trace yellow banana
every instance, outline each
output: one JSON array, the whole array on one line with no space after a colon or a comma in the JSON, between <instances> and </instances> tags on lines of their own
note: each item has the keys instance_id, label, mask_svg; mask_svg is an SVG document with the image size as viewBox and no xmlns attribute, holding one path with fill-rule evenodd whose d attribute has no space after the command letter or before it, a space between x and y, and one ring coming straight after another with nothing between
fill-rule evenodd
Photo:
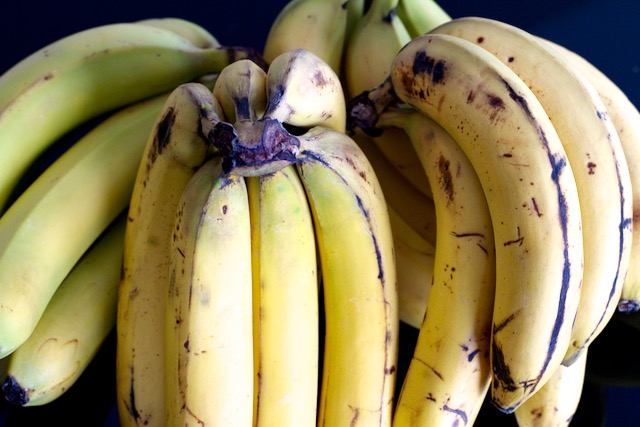
<instances>
[{"instance_id":1,"label":"yellow banana","mask_svg":"<svg viewBox=\"0 0 640 427\"><path fill-rule=\"evenodd\" d=\"M216 37L205 28L197 23L185 19L174 17L168 17L164 18L149 18L137 21L135 21L136 24L147 25L171 31L188 40L194 45L201 48L207 48L220 46L220 44Z\"/></svg>"},{"instance_id":2,"label":"yellow banana","mask_svg":"<svg viewBox=\"0 0 640 427\"><path fill-rule=\"evenodd\" d=\"M426 306L432 283L435 252L434 245L415 232L392 207L388 205L389 218L393 239L397 276L399 319L403 322L417 329L421 326L425 314Z\"/></svg>"},{"instance_id":3,"label":"yellow banana","mask_svg":"<svg viewBox=\"0 0 640 427\"><path fill-rule=\"evenodd\" d=\"M399 0L374 0L361 18L356 22L347 45L344 62L343 81L349 99L379 84L389 76L390 66L395 56L405 44L412 38L395 12ZM397 129L389 129L383 133L377 136L374 141L378 148L394 167L394 173L399 174L408 180L420 191L428 197L429 186L418 158L406 136L403 132ZM399 213L403 210L398 208Z\"/></svg>"},{"instance_id":4,"label":"yellow banana","mask_svg":"<svg viewBox=\"0 0 640 427\"><path fill-rule=\"evenodd\" d=\"M396 10L399 17L407 29L412 38L420 36L430 31L443 23L448 22L451 18L443 8L434 0L399 0Z\"/></svg>"},{"instance_id":5,"label":"yellow banana","mask_svg":"<svg viewBox=\"0 0 640 427\"><path fill-rule=\"evenodd\" d=\"M352 0L290 0L280 11L271 25L265 43L263 53L264 59L269 63L282 53L289 50L303 48L313 53L329 65L336 74L340 73L343 50L347 28L347 20L348 16L347 5Z\"/></svg>"},{"instance_id":6,"label":"yellow banana","mask_svg":"<svg viewBox=\"0 0 640 427\"><path fill-rule=\"evenodd\" d=\"M447 130L460 145L479 176L491 213L496 251L496 295L494 303L491 356L493 375L491 392L494 405L506 413L512 412L545 382L563 359L570 344L572 325L577 313L583 270L583 236L576 180L559 137L536 96L515 73L491 54L475 44L455 36L431 33L412 40L398 55L392 65L391 77L354 104L350 112L350 122L375 123L377 113L396 97L426 114Z\"/></svg>"},{"instance_id":7,"label":"yellow banana","mask_svg":"<svg viewBox=\"0 0 640 427\"><path fill-rule=\"evenodd\" d=\"M518 427L566 427L570 426L581 399L586 369L588 350L584 350L571 366L560 365L550 379L533 395L514 412Z\"/></svg>"},{"instance_id":8,"label":"yellow banana","mask_svg":"<svg viewBox=\"0 0 640 427\"><path fill-rule=\"evenodd\" d=\"M404 130L408 135L422 163L430 183L436 210L437 234L433 272L433 284L429 293L425 315L394 414L394 426L416 426L473 425L490 385L491 369L489 358L496 270L493 231L487 202L476 172L456 141L439 125L414 108L387 110L379 117L378 125L385 128L394 126Z\"/></svg>"},{"instance_id":9,"label":"yellow banana","mask_svg":"<svg viewBox=\"0 0 640 427\"><path fill-rule=\"evenodd\" d=\"M73 268L56 291L32 334L19 348L8 357L7 378L2 385L4 396L10 403L23 406L39 406L52 402L64 394L77 380L85 370L115 326L118 286L121 274L125 223L125 216L120 216L92 245Z\"/></svg>"},{"instance_id":10,"label":"yellow banana","mask_svg":"<svg viewBox=\"0 0 640 427\"><path fill-rule=\"evenodd\" d=\"M244 57L260 58L252 49L220 46L201 48L175 33L166 29L133 23L116 23L91 28L68 36L40 49L13 66L0 77L0 210L4 208L10 193L31 162L60 137L91 118L139 100L171 90L180 84L219 70L232 61Z\"/></svg>"},{"instance_id":11,"label":"yellow banana","mask_svg":"<svg viewBox=\"0 0 640 427\"><path fill-rule=\"evenodd\" d=\"M301 148L297 168L307 194L313 216L321 269L324 299L325 327L324 356L319 406L318 425L331 426L388 426L391 422L397 361L399 322L393 242L385 201L373 170L357 144L344 133L316 126L300 137Z\"/></svg>"},{"instance_id":12,"label":"yellow banana","mask_svg":"<svg viewBox=\"0 0 640 427\"><path fill-rule=\"evenodd\" d=\"M346 117L345 96L338 75L323 59L309 50L296 48L288 50L281 53L272 60L267 71L267 103L266 110L262 118L274 119L286 124L299 127L312 127L318 125L324 126L341 131L345 131Z\"/></svg>"},{"instance_id":13,"label":"yellow banana","mask_svg":"<svg viewBox=\"0 0 640 427\"><path fill-rule=\"evenodd\" d=\"M220 72L213 88L213 95L219 103L224 113L226 122L233 124L237 127L241 126L241 122L247 122L251 124L259 119L264 113L266 106L267 93L266 89L267 81L267 73L253 61L244 59L230 64Z\"/></svg>"},{"instance_id":14,"label":"yellow banana","mask_svg":"<svg viewBox=\"0 0 640 427\"><path fill-rule=\"evenodd\" d=\"M596 90L605 104L608 114L618 134L629 170L631 182L633 213L632 223L631 251L629 265L617 309L622 312L634 312L640 310L640 232L634 232L640 229L640 113L637 108L620 88L601 71L583 57L564 47L546 40L552 47L557 49L582 75L586 77Z\"/></svg>"},{"instance_id":15,"label":"yellow banana","mask_svg":"<svg viewBox=\"0 0 640 427\"><path fill-rule=\"evenodd\" d=\"M158 420L158 425L181 426L215 425L226 426L251 426L253 401L252 284L250 215L246 184L242 177L224 175L220 158L213 158L200 167L188 182L182 193L175 217L175 227L169 248L164 247L170 257L166 325L166 420ZM157 335L162 335L162 328L155 325ZM158 287L166 292L168 288L159 283ZM163 394L165 387L158 386ZM152 374L162 375L162 370Z\"/></svg>"},{"instance_id":16,"label":"yellow banana","mask_svg":"<svg viewBox=\"0 0 640 427\"><path fill-rule=\"evenodd\" d=\"M258 177L247 178L251 216L252 238L254 355L255 391L253 426L293 427L316 426L319 366L319 293L315 238L312 219L304 189L294 166L288 166L276 172Z\"/></svg>"},{"instance_id":17,"label":"yellow banana","mask_svg":"<svg viewBox=\"0 0 640 427\"><path fill-rule=\"evenodd\" d=\"M563 363L569 364L597 337L615 312L628 266L631 247L632 197L629 171L619 138L604 104L591 84L556 52L539 41L535 36L515 26L488 18L467 17L453 20L435 29L432 33L453 35L475 43L494 55L513 70L534 92L548 115L561 140L576 180L582 218L584 247L584 272L579 307L573 329L571 342Z\"/></svg>"},{"instance_id":18,"label":"yellow banana","mask_svg":"<svg viewBox=\"0 0 640 427\"><path fill-rule=\"evenodd\" d=\"M165 421L164 333L158 333L158 327L164 327L169 278L169 250L179 199L190 178L205 161L210 147L207 137L223 114L210 89L199 83L186 83L173 90L158 114L147 139L134 183L130 201L123 259L123 275L119 290L118 304L116 360L116 398L121 425L163 425Z\"/></svg>"},{"instance_id":19,"label":"yellow banana","mask_svg":"<svg viewBox=\"0 0 640 427\"><path fill-rule=\"evenodd\" d=\"M358 132L352 137L362 150L373 167L384 194L387 202L405 222L423 238L432 244L436 243L436 218L434 202L414 186L403 176L395 171L389 161L378 148L372 137ZM385 131L397 131L398 127L388 127ZM424 185L429 186L429 182L425 181Z\"/></svg>"},{"instance_id":20,"label":"yellow banana","mask_svg":"<svg viewBox=\"0 0 640 427\"><path fill-rule=\"evenodd\" d=\"M32 332L55 291L82 255L111 222L128 206L136 174L148 135L168 93L132 105L111 116L91 130L48 167L12 204L0 218L0 295L3 302L0 308L0 357L5 357L22 344Z\"/></svg>"}]
</instances>

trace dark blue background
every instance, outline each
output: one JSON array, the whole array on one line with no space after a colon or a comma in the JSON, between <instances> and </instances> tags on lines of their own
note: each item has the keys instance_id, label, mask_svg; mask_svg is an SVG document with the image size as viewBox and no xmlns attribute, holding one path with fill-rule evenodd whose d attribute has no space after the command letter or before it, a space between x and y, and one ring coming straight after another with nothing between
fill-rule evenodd
<instances>
[{"instance_id":1,"label":"dark blue background","mask_svg":"<svg viewBox=\"0 0 640 427\"><path fill-rule=\"evenodd\" d=\"M32 52L59 38L88 27L120 21L129 21L147 18L173 16L189 19L206 27L224 44L243 45L261 49L271 22L286 1L237 1L228 3L217 1L125 1L93 2L74 0L63 2L15 2L0 15L0 74ZM441 0L440 4L454 17L473 15L502 20L569 47L594 63L625 91L636 106L640 107L640 29L637 21L640 16L640 0L553 0L487 1ZM41 408L8 408L0 402L0 426L26 426L47 425L54 422L69 426L117 426L113 403L113 357L114 341L112 336L98 357L77 385L56 402ZM640 407L640 387L602 387L598 382L590 380L585 388L580 410L572 426L596 426L602 412L606 411L606 426L625 427L640 426L635 419ZM592 369L597 371L635 351L638 333L616 322L601 339L596 340ZM497 426L515 425L513 419L488 406L482 413L477 425ZM415 331L403 327L404 336L409 344L415 337ZM90 413L83 415L83 408Z\"/></svg>"}]
</instances>

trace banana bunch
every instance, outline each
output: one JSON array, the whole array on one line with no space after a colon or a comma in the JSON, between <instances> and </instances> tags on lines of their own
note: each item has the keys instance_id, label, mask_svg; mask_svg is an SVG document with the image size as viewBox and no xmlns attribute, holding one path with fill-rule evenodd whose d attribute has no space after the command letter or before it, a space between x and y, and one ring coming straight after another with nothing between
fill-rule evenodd
<instances>
[{"instance_id":1,"label":"banana bunch","mask_svg":"<svg viewBox=\"0 0 640 427\"><path fill-rule=\"evenodd\" d=\"M85 369L116 324L116 307L122 264L125 220L133 192L135 179L153 123L174 89L185 82L195 81L211 89L218 72L235 60L249 57L264 66L264 62L253 48L221 46L211 33L192 22L175 18L155 18L129 23L114 23L81 31L54 42L22 60L0 77L0 298L0 357L6 365L2 379L2 389L7 400L19 406L36 406L55 400L73 384Z\"/></svg>"},{"instance_id":2,"label":"banana bunch","mask_svg":"<svg viewBox=\"0 0 640 427\"><path fill-rule=\"evenodd\" d=\"M379 143L389 129L402 129L427 175L428 195L434 201L436 233L431 289L422 293L426 309L420 332L394 415L394 425L473 425L485 385L494 406L506 413L513 413L521 426L568 425L577 407L584 379L588 349L614 315L637 310L637 251L634 213L638 206L637 149L640 114L620 89L590 63L565 48L506 23L479 17L449 18L441 7L431 1L399 1L395 8L397 15L412 35L388 64L387 75L348 100L348 132L367 134ZM484 211L471 203L478 198L487 200L486 221L494 242L481 245L495 257L491 291L489 301L471 297L472 284L481 280L480 272L465 281L465 291L456 286L460 265L469 270L480 265L475 262L456 262L468 250L461 244L449 250L443 240L455 234L451 225L464 228L465 221L452 212L459 201L480 222ZM486 343L486 378L477 367L473 384L481 387L469 394L469 367L451 355L441 367L433 354L446 352L446 342L463 347L462 332L476 340L478 350ZM425 163L426 156L440 149L445 139L454 140L469 168L457 167L455 175L443 180L444 168L434 172L436 160ZM490 319L482 334L472 334L466 322L484 315ZM437 290L441 280L446 284L450 298L460 295L456 301L443 302ZM478 189L467 192L472 186L457 183L467 175L477 174ZM451 195L444 211L440 186L447 184ZM388 150L406 150L394 138ZM418 381L412 378L419 365L423 373ZM438 260L439 253L447 253L448 264ZM440 397L443 390L457 390L455 394ZM446 337L440 337L446 327L455 330ZM456 271L444 279L437 279L454 267ZM462 379L446 371L455 367ZM412 286L399 284L399 293ZM467 307L456 312L463 300ZM432 326L437 320L443 324L436 329Z\"/></svg>"},{"instance_id":3,"label":"banana bunch","mask_svg":"<svg viewBox=\"0 0 640 427\"><path fill-rule=\"evenodd\" d=\"M345 131L346 117L345 99L337 74L321 59L305 49L291 49L273 58L266 71L249 59L235 61L221 70L212 89L196 82L177 86L161 109L146 144L133 189L123 249L123 275L118 301L116 366L118 411L121 425L292 425L391 425L396 372L399 321L392 233L383 193L367 158Z\"/></svg>"}]
</instances>

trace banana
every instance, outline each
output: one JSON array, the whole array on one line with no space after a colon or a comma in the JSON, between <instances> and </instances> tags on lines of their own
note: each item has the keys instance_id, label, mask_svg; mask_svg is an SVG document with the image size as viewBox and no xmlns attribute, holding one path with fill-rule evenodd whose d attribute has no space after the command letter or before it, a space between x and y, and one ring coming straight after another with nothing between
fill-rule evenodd
<instances>
[{"instance_id":1,"label":"banana","mask_svg":"<svg viewBox=\"0 0 640 427\"><path fill-rule=\"evenodd\" d=\"M316 426L319 367L319 293L315 238L313 221L304 189L294 166L288 166L276 172L258 177L247 177L251 217L253 288L254 367L255 379L253 425L281 427L292 426Z\"/></svg>"},{"instance_id":2,"label":"banana","mask_svg":"<svg viewBox=\"0 0 640 427\"><path fill-rule=\"evenodd\" d=\"M372 137L360 133L351 136L362 150L373 167L386 199L388 205L392 207L399 216L417 233L431 244L435 244L437 231L435 207L432 199L427 197L410 183L405 177L395 171L389 161L378 148ZM399 127L387 127L384 131L397 131ZM430 184L425 181L426 186Z\"/></svg>"},{"instance_id":3,"label":"banana","mask_svg":"<svg viewBox=\"0 0 640 427\"><path fill-rule=\"evenodd\" d=\"M362 18L357 21L352 32L345 52L343 82L349 99L379 84L389 76L390 66L395 56L405 44L410 41L411 37L395 12L399 0L374 0L366 11ZM398 173L408 180L420 191L430 198L429 187L422 166L405 134L397 129L390 129L375 137L374 141L378 148L394 167L394 173ZM351 135L355 140L357 135ZM403 209L398 208L399 213Z\"/></svg>"},{"instance_id":4,"label":"banana","mask_svg":"<svg viewBox=\"0 0 640 427\"><path fill-rule=\"evenodd\" d=\"M345 95L338 75L323 59L307 49L297 48L282 52L273 59L269 65L267 72L267 103L266 110L262 117L276 120L289 125L300 127L312 127L318 125L324 126L341 131L345 131L346 117ZM294 33L290 37L297 37Z\"/></svg>"},{"instance_id":5,"label":"banana","mask_svg":"<svg viewBox=\"0 0 640 427\"><path fill-rule=\"evenodd\" d=\"M286 51L300 48L305 49L313 53L329 65L336 74L340 74L342 57L346 34L348 13L346 5L353 0L290 0L280 11L271 25L264 45L263 56L267 63L271 63L277 56Z\"/></svg>"},{"instance_id":6,"label":"banana","mask_svg":"<svg viewBox=\"0 0 640 427\"><path fill-rule=\"evenodd\" d=\"M600 333L616 310L629 262L631 246L632 198L630 173L618 135L603 103L593 86L554 50L550 49L531 34L510 24L486 18L467 17L453 20L435 29L432 33L449 34L474 42L494 55L513 70L535 93L560 137L576 180L584 233L584 272L579 307L573 330L571 342L563 363L570 364Z\"/></svg>"},{"instance_id":7,"label":"banana","mask_svg":"<svg viewBox=\"0 0 640 427\"><path fill-rule=\"evenodd\" d=\"M12 404L23 406L39 406L52 402L64 394L74 384L90 363L115 325L118 285L120 281L125 225L125 216L121 215L92 245L68 274L55 293L30 337L14 352L8 357L7 378L2 385L4 396Z\"/></svg>"},{"instance_id":8,"label":"banana","mask_svg":"<svg viewBox=\"0 0 640 427\"><path fill-rule=\"evenodd\" d=\"M490 385L491 369L489 360L495 281L495 251L491 218L487 204L478 176L458 144L442 127L414 108L388 110L379 116L378 125L384 127L395 126L406 132L419 156L431 185L438 227L433 270L433 283L429 292L425 315L394 414L394 426L438 426L462 424L473 425Z\"/></svg>"},{"instance_id":9,"label":"banana","mask_svg":"<svg viewBox=\"0 0 640 427\"><path fill-rule=\"evenodd\" d=\"M301 148L297 168L311 206L320 261L324 299L325 326L324 357L319 404L318 425L335 426L390 425L397 367L399 322L393 242L385 201L373 170L357 144L344 133L326 128L314 127L300 137Z\"/></svg>"},{"instance_id":10,"label":"banana","mask_svg":"<svg viewBox=\"0 0 640 427\"><path fill-rule=\"evenodd\" d=\"M218 71L230 62L243 57L260 58L253 50L241 47L218 47L201 48L171 31L153 26L130 23L115 23L92 28L72 34L38 50L15 65L0 77L0 211L20 177L35 158L60 137L91 118L139 100L171 90L180 84L194 79L202 75Z\"/></svg>"},{"instance_id":11,"label":"banana","mask_svg":"<svg viewBox=\"0 0 640 427\"><path fill-rule=\"evenodd\" d=\"M223 110L226 122L231 123L237 128L241 126L244 121L252 124L259 119L264 113L267 101L267 73L251 60L243 59L230 64L220 72L213 88L213 94Z\"/></svg>"},{"instance_id":12,"label":"banana","mask_svg":"<svg viewBox=\"0 0 640 427\"><path fill-rule=\"evenodd\" d=\"M430 31L440 25L452 19L443 8L434 0L400 0L396 9L397 14L407 29L412 38L420 36Z\"/></svg>"},{"instance_id":13,"label":"banana","mask_svg":"<svg viewBox=\"0 0 640 427\"><path fill-rule=\"evenodd\" d=\"M253 393L252 284L250 212L247 190L243 177L222 174L221 158L213 158L202 165L188 182L182 193L176 213L175 227L168 252L170 258L166 320L166 406L167 420L158 420L157 425L182 426L193 425L250 426L252 422ZM159 386L161 394L165 389ZM159 284L158 288L167 289Z\"/></svg>"},{"instance_id":14,"label":"banana","mask_svg":"<svg viewBox=\"0 0 640 427\"><path fill-rule=\"evenodd\" d=\"M5 357L21 345L32 332L55 291L82 255L111 222L127 207L146 140L155 118L169 94L165 94L132 105L109 117L85 135L55 161L17 198L0 218L0 297L3 303L0 309L0 357Z\"/></svg>"},{"instance_id":15,"label":"banana","mask_svg":"<svg viewBox=\"0 0 640 427\"><path fill-rule=\"evenodd\" d=\"M533 395L514 412L515 418L519 427L565 427L570 426L581 399L586 369L588 350L584 350L572 365L568 366L563 365L559 366L550 379Z\"/></svg>"},{"instance_id":16,"label":"banana","mask_svg":"<svg viewBox=\"0 0 640 427\"><path fill-rule=\"evenodd\" d=\"M546 381L563 359L570 344L572 325L577 313L583 270L583 236L577 186L572 169L559 137L536 96L511 69L481 47L455 36L430 34L415 38L398 54L392 65L390 78L351 104L348 129L357 123L364 128L375 122L377 114L386 104L401 101L411 105L436 121L458 142L478 174L491 213L496 251L496 287L493 319L491 357L493 375L491 391L493 404L504 412L511 413Z\"/></svg>"},{"instance_id":17,"label":"banana","mask_svg":"<svg viewBox=\"0 0 640 427\"><path fill-rule=\"evenodd\" d=\"M388 205L389 218L393 239L397 276L399 319L403 322L417 329L421 327L424 317L427 303L433 279L433 272L435 252L434 245L415 232L392 207Z\"/></svg>"},{"instance_id":18,"label":"banana","mask_svg":"<svg viewBox=\"0 0 640 427\"><path fill-rule=\"evenodd\" d=\"M618 306L618 310L622 312L632 312L640 310L640 233L632 232L640 228L640 113L637 108L620 88L606 75L583 57L565 47L544 39L563 55L582 75L586 77L596 90L605 104L608 114L618 134L629 170L631 182L633 213L632 220L631 255Z\"/></svg>"},{"instance_id":19,"label":"banana","mask_svg":"<svg viewBox=\"0 0 640 427\"><path fill-rule=\"evenodd\" d=\"M189 41L195 46L202 48L208 48L220 46L220 44L216 37L212 34L204 27L193 22L185 19L174 17L168 17L164 18L151 18L135 21L136 24L147 25L171 31Z\"/></svg>"},{"instance_id":20,"label":"banana","mask_svg":"<svg viewBox=\"0 0 640 427\"><path fill-rule=\"evenodd\" d=\"M169 250L179 199L189 180L206 159L210 148L209 135L223 114L210 89L199 83L186 83L173 90L159 112L146 141L131 193L123 258L123 275L119 290L118 303L116 361L116 399L121 425L163 425L165 421L164 333L158 333L158 326L164 327L169 278Z\"/></svg>"}]
</instances>

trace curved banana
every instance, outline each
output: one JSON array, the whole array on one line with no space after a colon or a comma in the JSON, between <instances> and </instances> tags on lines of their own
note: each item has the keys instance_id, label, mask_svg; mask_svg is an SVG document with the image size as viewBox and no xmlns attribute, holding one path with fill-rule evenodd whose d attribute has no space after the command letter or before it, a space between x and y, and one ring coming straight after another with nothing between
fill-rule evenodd
<instances>
[{"instance_id":1,"label":"curved banana","mask_svg":"<svg viewBox=\"0 0 640 427\"><path fill-rule=\"evenodd\" d=\"M640 310L640 232L634 232L640 229L640 113L638 109L617 85L601 71L583 57L564 47L545 40L560 52L582 75L586 77L596 90L605 104L609 117L613 123L619 137L630 174L633 205L631 249L630 259L625 280L623 283L618 308L620 312L634 312Z\"/></svg>"},{"instance_id":2,"label":"curved banana","mask_svg":"<svg viewBox=\"0 0 640 427\"><path fill-rule=\"evenodd\" d=\"M443 8L434 0L399 0L396 11L400 19L407 29L412 38L420 36L430 31L440 25L452 19Z\"/></svg>"},{"instance_id":3,"label":"curved banana","mask_svg":"<svg viewBox=\"0 0 640 427\"><path fill-rule=\"evenodd\" d=\"M267 103L266 110L262 118L274 119L286 124L299 127L312 127L318 125L324 126L341 131L345 131L346 119L345 95L338 76L324 60L309 50L297 48L282 52L272 60L267 71Z\"/></svg>"},{"instance_id":4,"label":"curved banana","mask_svg":"<svg viewBox=\"0 0 640 427\"><path fill-rule=\"evenodd\" d=\"M316 426L319 365L319 283L316 255L316 244L311 213L304 189L295 168L291 165L271 174L247 178L251 218L251 229L253 282L254 372L255 376L253 426L293 427Z\"/></svg>"},{"instance_id":5,"label":"curved banana","mask_svg":"<svg viewBox=\"0 0 640 427\"><path fill-rule=\"evenodd\" d=\"M204 27L193 22L185 19L174 17L168 17L164 18L149 18L133 22L137 24L146 25L171 31L189 41L194 45L201 48L207 48L220 46L220 44L216 37L212 34Z\"/></svg>"},{"instance_id":6,"label":"curved banana","mask_svg":"<svg viewBox=\"0 0 640 427\"><path fill-rule=\"evenodd\" d=\"M280 11L271 25L264 45L263 56L267 63L271 63L280 54L289 50L302 48L312 52L330 66L336 74L340 74L343 51L346 36L348 15L347 4L353 0L290 0Z\"/></svg>"},{"instance_id":7,"label":"curved banana","mask_svg":"<svg viewBox=\"0 0 640 427\"><path fill-rule=\"evenodd\" d=\"M433 272L435 253L434 245L415 232L400 216L390 205L387 206L393 239L397 276L399 319L403 322L419 330L424 318L428 298L433 280Z\"/></svg>"},{"instance_id":8,"label":"curved banana","mask_svg":"<svg viewBox=\"0 0 640 427\"><path fill-rule=\"evenodd\" d=\"M355 142L344 133L316 126L300 137L301 149L297 167L311 207L318 247L324 297L325 326L324 357L319 406L318 425L337 426L389 426L391 422L397 364L399 323L395 268L392 236L384 198L372 168Z\"/></svg>"},{"instance_id":9,"label":"curved banana","mask_svg":"<svg viewBox=\"0 0 640 427\"><path fill-rule=\"evenodd\" d=\"M186 83L173 90L157 116L147 140L132 191L125 240L122 281L119 289L116 358L116 397L121 426L142 425L163 425L165 421L164 333L158 333L158 325L164 325L169 278L169 249L180 196L194 173L206 160L210 143L207 136L223 114L210 89L200 83Z\"/></svg>"},{"instance_id":10,"label":"curved banana","mask_svg":"<svg viewBox=\"0 0 640 427\"><path fill-rule=\"evenodd\" d=\"M132 23L117 23L92 28L67 36L31 54L0 76L0 211L3 207L10 193L30 163L49 146L67 132L91 118L139 100L171 90L180 84L219 70L232 61L245 57L260 58L253 50L245 48L220 47L200 48L173 32L165 29Z\"/></svg>"},{"instance_id":11,"label":"curved banana","mask_svg":"<svg viewBox=\"0 0 640 427\"><path fill-rule=\"evenodd\" d=\"M251 60L243 59L228 65L220 72L213 88L213 94L223 110L226 122L231 123L236 127L241 126L241 122L247 122L252 123L258 120L264 113L267 101L267 73Z\"/></svg>"},{"instance_id":12,"label":"curved banana","mask_svg":"<svg viewBox=\"0 0 640 427\"><path fill-rule=\"evenodd\" d=\"M428 297L425 316L394 413L394 426L416 426L473 425L490 385L491 368L489 359L496 270L493 231L487 202L476 172L456 141L439 125L414 108L387 110L379 118L377 125L383 127L395 126L407 132L423 165L430 183L436 210L437 234L433 272L433 282Z\"/></svg>"},{"instance_id":13,"label":"curved banana","mask_svg":"<svg viewBox=\"0 0 640 427\"><path fill-rule=\"evenodd\" d=\"M395 56L405 44L410 41L411 37L395 12L399 0L374 0L364 14L356 23L349 39L345 53L343 77L343 82L349 99L379 84L389 76L390 66ZM391 128L381 134L377 134L374 141L378 148L394 167L394 172L404 177L428 197L430 197L428 184L423 169L415 152L410 142L402 131Z\"/></svg>"},{"instance_id":14,"label":"curved banana","mask_svg":"<svg viewBox=\"0 0 640 427\"><path fill-rule=\"evenodd\" d=\"M585 376L588 350L584 350L571 366L560 365L548 381L534 394L517 409L514 414L519 427L569 427L581 399Z\"/></svg>"},{"instance_id":15,"label":"curved banana","mask_svg":"<svg viewBox=\"0 0 640 427\"><path fill-rule=\"evenodd\" d=\"M3 302L0 308L0 357L5 357L21 345L32 332L55 291L85 251L117 216L128 206L136 174L148 135L168 93L132 105L111 116L91 130L49 166L11 205L0 218L0 297Z\"/></svg>"},{"instance_id":16,"label":"curved banana","mask_svg":"<svg viewBox=\"0 0 640 427\"><path fill-rule=\"evenodd\" d=\"M32 334L19 348L8 357L7 378L2 385L4 396L10 403L22 406L40 406L56 400L71 387L85 370L115 326L118 285L121 277L123 245L126 218L123 214L97 239L68 274L51 299Z\"/></svg>"},{"instance_id":17,"label":"curved banana","mask_svg":"<svg viewBox=\"0 0 640 427\"><path fill-rule=\"evenodd\" d=\"M502 411L511 413L546 381L563 359L570 344L572 325L577 312L583 269L583 241L578 191L572 169L557 133L535 95L511 69L480 47L456 36L433 34L415 38L399 53L392 65L391 77L383 84L373 89L350 109L350 128L356 123L365 128L376 120L376 113L396 97L426 114L447 130L461 146L479 176L491 213L496 251L496 295L494 305L491 360L493 372L492 401Z\"/></svg>"},{"instance_id":18,"label":"curved banana","mask_svg":"<svg viewBox=\"0 0 640 427\"><path fill-rule=\"evenodd\" d=\"M244 179L237 176L228 176L223 173L220 158L214 158L201 165L188 182L180 198L175 217L175 226L170 245L164 249L169 255L168 282L163 286L158 282L157 287L168 293L166 313L166 386L157 385L161 394L166 388L166 407L167 419L157 420L158 425L180 426L195 425L250 426L252 422L253 392L254 385L253 372L251 231L248 195ZM162 375L162 369L152 374Z\"/></svg>"},{"instance_id":19,"label":"curved banana","mask_svg":"<svg viewBox=\"0 0 640 427\"><path fill-rule=\"evenodd\" d=\"M395 171L393 166L380 150L371 136L358 133L352 136L371 164L385 196L385 200L408 225L424 239L430 243L435 244L437 231L435 206L433 200L427 197L403 176ZM398 127L388 127L383 131L398 131ZM425 181L424 185L429 186L429 182Z\"/></svg>"},{"instance_id":20,"label":"curved banana","mask_svg":"<svg viewBox=\"0 0 640 427\"><path fill-rule=\"evenodd\" d=\"M555 51L549 48L528 32L506 23L486 18L467 17L453 20L435 29L432 33L453 35L475 43L494 55L513 70L535 93L559 136L576 180L584 233L584 272L579 306L572 334L571 343L563 363L569 364L597 337L615 312L628 266L631 247L632 195L629 171L619 138L604 104L588 81Z\"/></svg>"}]
</instances>

